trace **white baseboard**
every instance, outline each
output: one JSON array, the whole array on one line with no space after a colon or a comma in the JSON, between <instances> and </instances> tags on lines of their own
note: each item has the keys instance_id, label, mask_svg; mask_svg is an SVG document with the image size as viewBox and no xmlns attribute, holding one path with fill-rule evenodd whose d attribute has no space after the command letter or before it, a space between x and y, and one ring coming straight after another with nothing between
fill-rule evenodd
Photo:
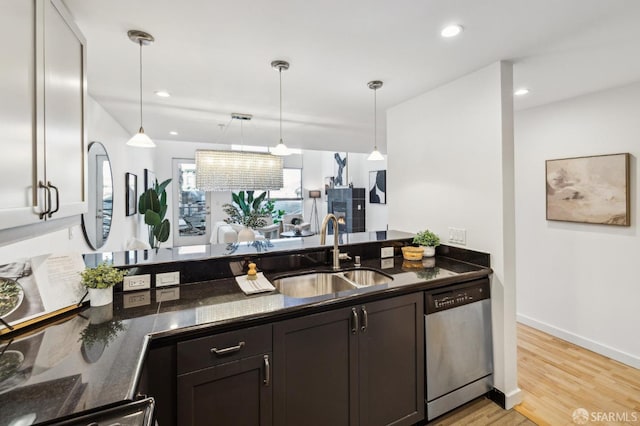
<instances>
[{"instance_id":1,"label":"white baseboard","mask_svg":"<svg viewBox=\"0 0 640 426\"><path fill-rule=\"evenodd\" d=\"M568 331L534 319L521 314L517 314L517 321L545 332L551 335L582 347L625 364L632 367L640 369L640 357L619 350L578 335Z\"/></svg>"},{"instance_id":2,"label":"white baseboard","mask_svg":"<svg viewBox=\"0 0 640 426\"><path fill-rule=\"evenodd\" d=\"M505 394L505 409L507 409L508 410L512 408L516 405L522 402L522 392L520 388L516 388L516 389L512 391L507 394Z\"/></svg>"}]
</instances>

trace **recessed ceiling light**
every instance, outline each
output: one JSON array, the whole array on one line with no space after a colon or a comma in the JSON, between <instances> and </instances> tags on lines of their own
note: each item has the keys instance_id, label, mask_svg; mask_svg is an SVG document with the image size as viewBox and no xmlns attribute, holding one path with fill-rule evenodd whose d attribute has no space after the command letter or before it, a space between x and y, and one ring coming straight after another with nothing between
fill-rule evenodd
<instances>
[{"instance_id":1,"label":"recessed ceiling light","mask_svg":"<svg viewBox=\"0 0 640 426\"><path fill-rule=\"evenodd\" d=\"M170 97L172 95L167 91L161 90L159 91L155 91L156 96L166 98Z\"/></svg>"},{"instance_id":2,"label":"recessed ceiling light","mask_svg":"<svg viewBox=\"0 0 640 426\"><path fill-rule=\"evenodd\" d=\"M463 27L461 25L457 24L451 24L453 25L449 25L442 29L441 34L441 36L445 38L449 38L454 37L458 35L463 31Z\"/></svg>"},{"instance_id":3,"label":"recessed ceiling light","mask_svg":"<svg viewBox=\"0 0 640 426\"><path fill-rule=\"evenodd\" d=\"M518 88L514 93L515 96L523 96L528 94L529 93L529 89L525 88Z\"/></svg>"},{"instance_id":4,"label":"recessed ceiling light","mask_svg":"<svg viewBox=\"0 0 640 426\"><path fill-rule=\"evenodd\" d=\"M178 132L176 131L170 131L169 134L173 136L179 135L178 134Z\"/></svg>"}]
</instances>

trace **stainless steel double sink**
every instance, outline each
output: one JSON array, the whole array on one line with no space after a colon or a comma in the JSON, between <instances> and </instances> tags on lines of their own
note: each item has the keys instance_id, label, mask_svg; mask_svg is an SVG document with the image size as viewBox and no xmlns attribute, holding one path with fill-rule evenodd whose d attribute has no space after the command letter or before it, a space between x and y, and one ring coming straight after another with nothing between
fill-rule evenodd
<instances>
[{"instance_id":1,"label":"stainless steel double sink","mask_svg":"<svg viewBox=\"0 0 640 426\"><path fill-rule=\"evenodd\" d=\"M315 271L297 275L284 277L273 280L273 284L280 293L287 296L295 298L306 298L362 288L386 284L394 280L391 276L372 269L361 268L352 270L338 272L328 271Z\"/></svg>"}]
</instances>

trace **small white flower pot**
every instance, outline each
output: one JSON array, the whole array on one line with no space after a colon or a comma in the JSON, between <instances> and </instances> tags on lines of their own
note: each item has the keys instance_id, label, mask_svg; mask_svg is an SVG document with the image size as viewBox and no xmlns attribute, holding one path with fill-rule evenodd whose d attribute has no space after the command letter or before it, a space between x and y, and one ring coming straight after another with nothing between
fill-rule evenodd
<instances>
[{"instance_id":1,"label":"small white flower pot","mask_svg":"<svg viewBox=\"0 0 640 426\"><path fill-rule=\"evenodd\" d=\"M89 315L90 323L95 325L104 323L109 321L113 319L113 304L107 304L102 306L92 306L89 311Z\"/></svg>"},{"instance_id":2,"label":"small white flower pot","mask_svg":"<svg viewBox=\"0 0 640 426\"><path fill-rule=\"evenodd\" d=\"M250 242L255 240L256 238L254 231L251 228L247 227L243 227L238 233L238 242Z\"/></svg>"},{"instance_id":3,"label":"small white flower pot","mask_svg":"<svg viewBox=\"0 0 640 426\"><path fill-rule=\"evenodd\" d=\"M113 287L102 289L92 288L88 288L89 293L90 305L93 306L102 306L110 304L113 302Z\"/></svg>"},{"instance_id":4,"label":"small white flower pot","mask_svg":"<svg viewBox=\"0 0 640 426\"><path fill-rule=\"evenodd\" d=\"M424 248L423 258L424 257L431 257L435 256L435 247L433 246L420 246Z\"/></svg>"}]
</instances>

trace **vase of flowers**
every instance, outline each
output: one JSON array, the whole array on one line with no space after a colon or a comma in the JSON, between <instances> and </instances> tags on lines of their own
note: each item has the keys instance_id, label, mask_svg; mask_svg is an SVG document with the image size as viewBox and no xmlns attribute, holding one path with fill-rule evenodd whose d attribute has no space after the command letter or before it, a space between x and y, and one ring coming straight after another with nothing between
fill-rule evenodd
<instances>
[{"instance_id":1,"label":"vase of flowers","mask_svg":"<svg viewBox=\"0 0 640 426\"><path fill-rule=\"evenodd\" d=\"M113 303L113 286L123 281L124 276L128 273L105 263L102 263L93 268L86 268L81 274L81 282L88 289L91 306L103 306Z\"/></svg>"}]
</instances>

